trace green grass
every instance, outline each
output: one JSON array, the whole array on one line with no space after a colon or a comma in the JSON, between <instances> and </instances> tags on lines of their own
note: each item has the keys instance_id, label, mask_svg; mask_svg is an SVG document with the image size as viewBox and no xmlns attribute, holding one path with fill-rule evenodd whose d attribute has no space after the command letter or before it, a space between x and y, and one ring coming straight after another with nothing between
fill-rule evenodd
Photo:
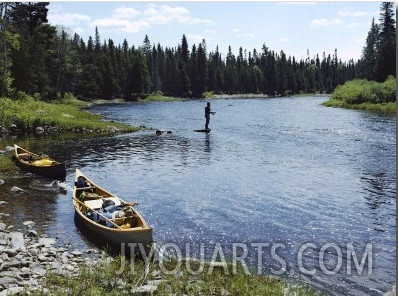
<instances>
[{"instance_id":1,"label":"green grass","mask_svg":"<svg viewBox=\"0 0 398 296\"><path fill-rule=\"evenodd\" d=\"M360 110L373 111L387 113L392 113L397 111L396 106L396 102L380 103L368 103L368 102L357 104L350 104L341 100L331 99L321 104L328 107L338 107L343 108Z\"/></svg>"},{"instance_id":2,"label":"green grass","mask_svg":"<svg viewBox=\"0 0 398 296\"><path fill-rule=\"evenodd\" d=\"M374 81L362 80L358 79L346 82L344 85L339 85L332 94L329 101L323 103L323 105L333 107L338 107L363 110L385 112L396 112L396 80L393 76L389 76L385 82L379 83Z\"/></svg>"},{"instance_id":3,"label":"green grass","mask_svg":"<svg viewBox=\"0 0 398 296\"><path fill-rule=\"evenodd\" d=\"M227 267L231 271L228 275L223 268L213 268L210 272L209 265L205 264L202 272L188 272L185 263L171 259L163 262L162 268L168 272L162 272L159 264L151 263L146 273L143 262L135 262L133 269L128 261L122 261L116 258L116 260L98 263L92 267L82 263L79 272L72 277L67 277L47 272L43 288L50 292L45 295L57 295L108 296L133 295L136 289L152 280L161 280L154 295L282 295L321 295L308 285L303 283L290 284L280 279L263 275L254 276L246 274L242 268L238 268L236 273L232 273L232 264ZM26 291L21 295L43 295L43 290ZM190 268L195 271L199 268L191 262ZM175 272L171 272L179 263L181 267Z\"/></svg>"},{"instance_id":4,"label":"green grass","mask_svg":"<svg viewBox=\"0 0 398 296\"><path fill-rule=\"evenodd\" d=\"M186 266L186 261L183 261L180 269L177 274L169 274L165 276L165 280L158 288L159 295L319 295L311 286L303 283L290 284L278 278L265 275L254 275L245 273L241 265L237 265L237 269L234 271L231 263L227 263L227 271L221 266L210 268L209 264L203 265L203 271L195 275L187 271ZM200 270L200 262L189 261L190 269L196 271ZM174 259L164 264L167 270L173 270L177 264Z\"/></svg>"},{"instance_id":5,"label":"green grass","mask_svg":"<svg viewBox=\"0 0 398 296\"><path fill-rule=\"evenodd\" d=\"M10 172L15 169L15 164L12 160L12 158L8 155L4 154L0 154L0 172Z\"/></svg>"},{"instance_id":6,"label":"green grass","mask_svg":"<svg viewBox=\"0 0 398 296\"><path fill-rule=\"evenodd\" d=\"M327 95L326 93L322 93L318 91L319 92L313 93L306 93L302 92L297 94L289 95L292 97L307 97L311 96L309 97L318 96L323 96Z\"/></svg>"},{"instance_id":7,"label":"green grass","mask_svg":"<svg viewBox=\"0 0 398 296\"><path fill-rule=\"evenodd\" d=\"M206 91L208 92L204 92L202 95L202 97L208 99L212 99L216 98L216 94L215 96L214 92L212 92Z\"/></svg>"},{"instance_id":8,"label":"green grass","mask_svg":"<svg viewBox=\"0 0 398 296\"><path fill-rule=\"evenodd\" d=\"M18 99L12 99L4 97L0 98L0 125L7 127L15 124L19 130L28 131L33 129L38 126L56 126L68 131L78 129L85 129L100 132L108 132L110 127L113 126L124 132L138 131L138 128L115 122L106 121L100 116L83 110L80 108L87 106L87 103L71 98L66 99L49 103L38 100L31 97L26 96Z\"/></svg>"},{"instance_id":9,"label":"green grass","mask_svg":"<svg viewBox=\"0 0 398 296\"><path fill-rule=\"evenodd\" d=\"M178 101L182 101L187 99L188 98L174 97L165 96L160 92L156 92L141 98L137 101L146 102L146 101L151 102L159 102ZM201 95L200 99L201 98L211 99L216 97L213 92L205 92Z\"/></svg>"},{"instance_id":10,"label":"green grass","mask_svg":"<svg viewBox=\"0 0 398 296\"><path fill-rule=\"evenodd\" d=\"M161 102L176 101L180 101L184 100L183 98L173 97L164 96L161 92L157 92L157 93L150 94L146 96L139 99L138 101L147 102Z\"/></svg>"}]
</instances>

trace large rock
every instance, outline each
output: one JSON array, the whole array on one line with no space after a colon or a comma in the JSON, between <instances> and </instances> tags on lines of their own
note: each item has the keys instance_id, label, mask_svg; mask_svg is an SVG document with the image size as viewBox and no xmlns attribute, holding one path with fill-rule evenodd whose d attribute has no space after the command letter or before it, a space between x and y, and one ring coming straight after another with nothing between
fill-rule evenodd
<instances>
[{"instance_id":1,"label":"large rock","mask_svg":"<svg viewBox=\"0 0 398 296\"><path fill-rule=\"evenodd\" d=\"M157 285L143 285L141 286L136 288L131 291L131 292L135 294L135 293L140 294L151 295L156 292L156 291L158 287Z\"/></svg>"},{"instance_id":2,"label":"large rock","mask_svg":"<svg viewBox=\"0 0 398 296\"><path fill-rule=\"evenodd\" d=\"M29 228L30 227L31 227L36 223L32 221L27 221L23 222L23 224L24 226Z\"/></svg>"},{"instance_id":3,"label":"large rock","mask_svg":"<svg viewBox=\"0 0 398 296\"><path fill-rule=\"evenodd\" d=\"M23 233L19 232L11 232L10 234L9 232L10 246L11 248L15 250L17 250L24 249L25 247Z\"/></svg>"},{"instance_id":4,"label":"large rock","mask_svg":"<svg viewBox=\"0 0 398 296\"><path fill-rule=\"evenodd\" d=\"M114 133L118 132L120 130L114 126L110 126L108 129L109 132Z\"/></svg>"},{"instance_id":5,"label":"large rock","mask_svg":"<svg viewBox=\"0 0 398 296\"><path fill-rule=\"evenodd\" d=\"M0 127L0 134L4 134L9 132L8 131L5 127L1 126Z\"/></svg>"},{"instance_id":6,"label":"large rock","mask_svg":"<svg viewBox=\"0 0 398 296\"><path fill-rule=\"evenodd\" d=\"M18 280L16 278L12 277L4 276L6 277L0 277L0 285L1 285L7 288L12 284L18 284Z\"/></svg>"},{"instance_id":7,"label":"large rock","mask_svg":"<svg viewBox=\"0 0 398 296\"><path fill-rule=\"evenodd\" d=\"M44 133L44 131L45 131L43 127L36 127L35 130L36 134L40 135Z\"/></svg>"},{"instance_id":8,"label":"large rock","mask_svg":"<svg viewBox=\"0 0 398 296\"><path fill-rule=\"evenodd\" d=\"M1 293L0 291L0 296L3 296L16 295L22 292L23 292L24 289L25 288L17 286L19 287L11 287L7 289L2 291Z\"/></svg>"},{"instance_id":9,"label":"large rock","mask_svg":"<svg viewBox=\"0 0 398 296\"><path fill-rule=\"evenodd\" d=\"M24 191L23 189L16 186L13 186L10 191L13 193L23 193Z\"/></svg>"},{"instance_id":10,"label":"large rock","mask_svg":"<svg viewBox=\"0 0 398 296\"><path fill-rule=\"evenodd\" d=\"M49 238L43 237L45 238L39 238L38 243L40 245L47 247L49 247L55 243L57 241L53 238Z\"/></svg>"}]
</instances>

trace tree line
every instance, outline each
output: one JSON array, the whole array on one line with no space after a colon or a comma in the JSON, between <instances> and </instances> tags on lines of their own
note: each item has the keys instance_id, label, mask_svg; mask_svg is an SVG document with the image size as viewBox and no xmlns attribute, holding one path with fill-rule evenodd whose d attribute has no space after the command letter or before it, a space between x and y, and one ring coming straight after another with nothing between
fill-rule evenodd
<instances>
[{"instance_id":1,"label":"tree line","mask_svg":"<svg viewBox=\"0 0 398 296\"><path fill-rule=\"evenodd\" d=\"M189 97L197 98L208 92L231 94L243 94L250 93L271 95L289 95L301 93L331 93L337 85L356 78L364 78L381 81L395 74L395 21L392 1L381 3L380 24L376 25L373 19L361 60L340 61L337 48L332 55L325 53L311 57L308 50L306 59L297 60L282 51L278 53L270 49L264 44L260 50L249 51L239 48L239 53L235 57L230 46L224 58L217 47L215 51L208 52L206 40L189 47L185 34L176 47L163 47L159 44L152 44L147 34L140 45L129 45L126 38L123 43L117 45L110 39L102 41L97 28L93 39L90 35L86 43L77 33L70 37L65 28L53 27L47 20L48 2L1 2L0 7L0 64L1 68L0 95L13 97L22 92L49 100L71 93L80 99L104 99L123 98L127 100L136 100L152 93L161 93L168 96Z\"/></svg>"}]
</instances>

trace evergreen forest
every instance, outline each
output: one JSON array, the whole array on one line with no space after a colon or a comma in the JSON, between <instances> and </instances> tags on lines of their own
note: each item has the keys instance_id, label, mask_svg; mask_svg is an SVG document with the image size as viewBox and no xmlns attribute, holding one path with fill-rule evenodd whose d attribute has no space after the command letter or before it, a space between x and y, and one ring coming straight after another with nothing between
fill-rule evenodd
<instances>
[{"instance_id":1,"label":"evergreen forest","mask_svg":"<svg viewBox=\"0 0 398 296\"><path fill-rule=\"evenodd\" d=\"M304 93L330 93L339 85L354 79L365 79L383 82L390 75L396 76L396 37L395 2L381 2L379 22L370 19L370 29L363 50L361 59L345 61L339 60L337 48L333 53L324 53L311 56L308 51L306 58L298 60L282 51L275 52L264 44L261 49L246 50L239 47L239 53L236 57L229 46L227 56L222 57L218 48L214 51L208 52L205 40L198 44L189 45L184 34L175 47L164 47L160 44L153 44L146 34L141 44L131 44L125 39L123 44L115 44L112 39L102 40L97 28L93 36L84 41L77 33L70 37L66 28L60 28L48 24L47 15L49 2L0 2L0 63L1 69L0 96L16 98L23 93L48 101L61 97L68 93L85 100L122 98L126 100L137 100L153 93L190 98L201 98L206 91L218 94L262 94L272 96L283 96Z\"/></svg>"}]
</instances>

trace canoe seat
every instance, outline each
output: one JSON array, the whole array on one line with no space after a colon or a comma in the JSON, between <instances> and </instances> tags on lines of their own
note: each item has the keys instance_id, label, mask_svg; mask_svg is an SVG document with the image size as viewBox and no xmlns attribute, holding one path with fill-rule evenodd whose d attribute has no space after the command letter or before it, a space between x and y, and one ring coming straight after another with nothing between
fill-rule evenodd
<instances>
[{"instance_id":1,"label":"canoe seat","mask_svg":"<svg viewBox=\"0 0 398 296\"><path fill-rule=\"evenodd\" d=\"M98 199L88 200L84 201L84 204L88 207L94 209L98 209L102 208L103 201L106 200L110 200L114 201L116 207L117 206L121 205L121 202L119 198L113 197L108 197L106 198L102 198Z\"/></svg>"},{"instance_id":2,"label":"canoe seat","mask_svg":"<svg viewBox=\"0 0 398 296\"><path fill-rule=\"evenodd\" d=\"M29 153L22 153L18 154L18 157L22 160L26 161L30 161L32 158Z\"/></svg>"}]
</instances>

